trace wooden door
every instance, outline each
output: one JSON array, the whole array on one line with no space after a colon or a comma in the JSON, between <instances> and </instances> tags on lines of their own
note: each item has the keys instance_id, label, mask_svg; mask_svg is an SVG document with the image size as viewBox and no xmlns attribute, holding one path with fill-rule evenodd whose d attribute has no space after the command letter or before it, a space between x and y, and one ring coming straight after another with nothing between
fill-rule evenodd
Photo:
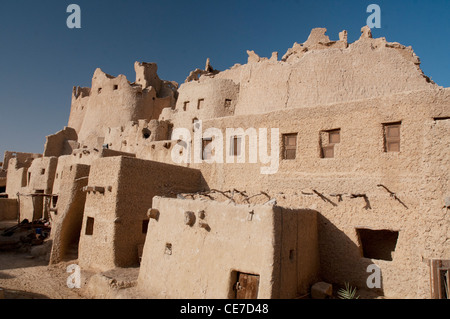
<instances>
[{"instance_id":1,"label":"wooden door","mask_svg":"<svg viewBox=\"0 0 450 319\"><path fill-rule=\"evenodd\" d=\"M258 275L254 275L242 273L238 273L238 276L236 286L236 299L257 299L259 286L260 276Z\"/></svg>"}]
</instances>

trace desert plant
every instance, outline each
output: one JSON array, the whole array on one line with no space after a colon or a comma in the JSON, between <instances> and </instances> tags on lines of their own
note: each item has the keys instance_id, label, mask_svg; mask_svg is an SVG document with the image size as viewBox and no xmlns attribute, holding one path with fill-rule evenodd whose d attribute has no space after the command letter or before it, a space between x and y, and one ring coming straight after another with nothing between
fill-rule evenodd
<instances>
[{"instance_id":1,"label":"desert plant","mask_svg":"<svg viewBox=\"0 0 450 319\"><path fill-rule=\"evenodd\" d=\"M345 288L346 289L342 288L338 291L338 297L341 299L359 299L359 296L356 296L357 289L353 287L351 287L349 283L345 283Z\"/></svg>"}]
</instances>

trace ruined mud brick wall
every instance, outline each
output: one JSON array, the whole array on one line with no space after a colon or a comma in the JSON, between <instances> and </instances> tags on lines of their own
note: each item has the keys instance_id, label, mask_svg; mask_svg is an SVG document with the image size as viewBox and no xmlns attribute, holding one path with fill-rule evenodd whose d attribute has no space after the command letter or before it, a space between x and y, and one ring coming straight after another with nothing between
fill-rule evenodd
<instances>
[{"instance_id":1,"label":"ruined mud brick wall","mask_svg":"<svg viewBox=\"0 0 450 319\"><path fill-rule=\"evenodd\" d=\"M88 182L90 167L89 165L74 164L64 166L61 172L60 185L57 197L52 199L52 213L51 211L52 228L51 237L53 241L52 246L50 260L51 264L60 262L70 254L72 249L77 249L81 231L86 194L83 190L83 187L87 186Z\"/></svg>"},{"instance_id":2,"label":"ruined mud brick wall","mask_svg":"<svg viewBox=\"0 0 450 319\"><path fill-rule=\"evenodd\" d=\"M160 80L156 74L157 68L155 64L141 63L136 63L135 68L137 77L136 82L130 83L125 76L112 77L99 69L95 71L91 88L74 88L72 99L72 106L68 126L74 128L78 134L78 141L82 146L99 147L103 145L106 132L109 127L119 127L129 121L135 121L143 119L149 120L158 118L163 108L170 107L175 104L176 83Z\"/></svg>"},{"instance_id":3,"label":"ruined mud brick wall","mask_svg":"<svg viewBox=\"0 0 450 319\"><path fill-rule=\"evenodd\" d=\"M116 267L125 267L138 264L138 249L145 241L145 225L148 221L147 212L152 206L152 198L157 195L162 195L174 197L179 193L186 192L198 192L201 188L201 176L200 171L167 164L125 157L101 158L92 164L89 176L89 184L86 189L87 193L79 250L79 258L80 266L100 270L107 270Z\"/></svg>"}]
</instances>

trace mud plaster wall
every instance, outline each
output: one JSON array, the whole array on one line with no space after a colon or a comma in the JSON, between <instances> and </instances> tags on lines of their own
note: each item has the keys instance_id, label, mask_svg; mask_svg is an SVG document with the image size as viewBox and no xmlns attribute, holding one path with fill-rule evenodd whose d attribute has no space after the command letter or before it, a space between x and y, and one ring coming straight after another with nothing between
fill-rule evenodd
<instances>
[{"instance_id":1,"label":"mud plaster wall","mask_svg":"<svg viewBox=\"0 0 450 319\"><path fill-rule=\"evenodd\" d=\"M71 155L63 156L58 157L58 165L56 169L54 185L53 186L53 194L59 194L59 190L62 185L62 179L64 175L63 168L67 166L79 164L84 165L90 165L99 158L108 157L121 156L125 156L134 157L134 154L116 151L108 149L84 148L74 150Z\"/></svg>"},{"instance_id":2,"label":"mud plaster wall","mask_svg":"<svg viewBox=\"0 0 450 319\"><path fill-rule=\"evenodd\" d=\"M0 221L5 220L17 220L18 214L18 203L17 199L10 199L0 198Z\"/></svg>"},{"instance_id":3,"label":"mud plaster wall","mask_svg":"<svg viewBox=\"0 0 450 319\"><path fill-rule=\"evenodd\" d=\"M262 206L237 205L210 201L170 199L154 197L153 207L159 210L159 220L151 219L144 249L138 284L150 297L165 298L183 298L188 295L192 298L230 298L233 294L233 280L232 273L237 271L261 276L260 280L258 298L291 298L305 292L315 278L318 268L316 216L314 212L298 211L283 212L281 208L268 205ZM185 214L188 210L194 214L193 224L185 225ZM200 228L201 222L208 225ZM249 213L253 213L250 221ZM201 212L205 214L202 219Z\"/></svg>"},{"instance_id":4,"label":"mud plaster wall","mask_svg":"<svg viewBox=\"0 0 450 319\"><path fill-rule=\"evenodd\" d=\"M17 193L20 193L22 189L27 186L27 175L28 169L31 165L31 161L27 161L26 163L20 163L17 158L12 158L9 163L9 168L7 171L7 178L6 193L8 196L8 198L17 198Z\"/></svg>"},{"instance_id":5,"label":"mud plaster wall","mask_svg":"<svg viewBox=\"0 0 450 319\"><path fill-rule=\"evenodd\" d=\"M313 38L302 46L294 45L293 51L285 61L279 61L271 59L249 58L249 63L241 66L236 66L215 76L215 80L222 79L229 79L240 85L239 96L235 111L235 115L264 113L278 109L304 107L364 99L394 94L401 92L437 88L424 76L419 68L420 61L411 48L407 48L397 43L388 43L385 38L374 39L365 37L345 47L336 48L330 45L318 50L316 45L325 39Z\"/></svg>"},{"instance_id":6,"label":"mud plaster wall","mask_svg":"<svg viewBox=\"0 0 450 319\"><path fill-rule=\"evenodd\" d=\"M147 212L152 206L152 198L157 195L163 195L173 197L182 192L195 192L200 190L201 184L201 175L199 171L166 164L125 157L116 157L99 159L92 164L89 180L89 186L104 187L104 193L98 192L88 192L86 200L84 216L80 242L80 263L83 267L106 270L116 267L125 267L138 264L138 246L143 244L145 240L145 233L143 233L143 221L148 219ZM94 233L90 236L85 234L87 217L94 218Z\"/></svg>"},{"instance_id":7,"label":"mud plaster wall","mask_svg":"<svg viewBox=\"0 0 450 319\"><path fill-rule=\"evenodd\" d=\"M293 160L281 160L278 173L271 175L261 175L259 164L197 164L192 166L201 169L208 187L222 190L245 189L250 196L264 190L277 200L278 205L285 207L306 207L320 212L319 225L321 264L321 274L325 280L343 283L347 281L366 288L367 266L374 263L381 267L383 278L383 290L386 295L417 298L429 297L429 269L426 263L427 258L449 259L450 254L448 224L450 215L443 209L443 200L449 194L447 169L449 155L447 122L433 119L450 114L450 89L433 91L411 92L387 97L355 102L275 112L269 114L217 119L204 122L204 129L211 127L222 128L224 133L226 127L256 127L279 128L281 133L298 133L297 144L297 158ZM357 227L400 231L393 261L363 259L356 231ZM341 140L335 151L335 159L320 159L319 139L320 131L341 128ZM383 123L401 121L401 151L397 153L384 153ZM376 186L383 184L401 200L395 200L384 188ZM351 194L366 194L368 203L362 197L350 198ZM326 197L321 198L314 190Z\"/></svg>"}]
</instances>

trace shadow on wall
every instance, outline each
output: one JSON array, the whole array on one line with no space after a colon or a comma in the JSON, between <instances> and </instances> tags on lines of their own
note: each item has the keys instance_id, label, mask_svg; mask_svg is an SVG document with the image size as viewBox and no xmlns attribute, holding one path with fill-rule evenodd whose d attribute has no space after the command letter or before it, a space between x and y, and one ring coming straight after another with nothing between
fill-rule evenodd
<instances>
[{"instance_id":1,"label":"shadow on wall","mask_svg":"<svg viewBox=\"0 0 450 319\"><path fill-rule=\"evenodd\" d=\"M371 275L370 282L375 282L372 278L374 273L372 269L368 271L368 267L376 263L371 259L363 257L362 249L340 229L334 225L331 221L319 213L318 218L319 243L320 265L320 275L323 281L342 286L347 283L354 287L367 290L368 289L372 292L379 295L384 295L383 282L383 275L381 272L380 288L369 288L367 282Z\"/></svg>"}]
</instances>

